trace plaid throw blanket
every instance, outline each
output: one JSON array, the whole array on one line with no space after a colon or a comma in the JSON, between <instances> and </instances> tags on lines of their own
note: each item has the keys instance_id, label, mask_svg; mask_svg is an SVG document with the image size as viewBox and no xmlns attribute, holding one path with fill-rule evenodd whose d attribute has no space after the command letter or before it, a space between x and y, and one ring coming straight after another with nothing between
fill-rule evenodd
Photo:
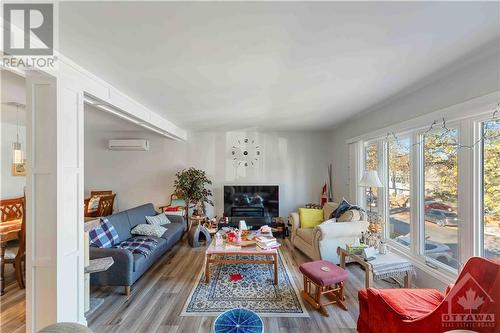
<instances>
[{"instance_id":1,"label":"plaid throw blanket","mask_svg":"<svg viewBox=\"0 0 500 333\"><path fill-rule=\"evenodd\" d=\"M133 253L138 253L144 255L146 258L150 253L157 245L158 241L150 237L140 236L136 236L124 241L114 247L127 250Z\"/></svg>"}]
</instances>

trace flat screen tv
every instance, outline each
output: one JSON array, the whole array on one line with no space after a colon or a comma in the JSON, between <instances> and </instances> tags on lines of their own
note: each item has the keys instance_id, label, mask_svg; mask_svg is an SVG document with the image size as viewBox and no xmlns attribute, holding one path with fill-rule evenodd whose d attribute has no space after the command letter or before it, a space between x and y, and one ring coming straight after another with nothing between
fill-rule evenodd
<instances>
[{"instance_id":1,"label":"flat screen tv","mask_svg":"<svg viewBox=\"0 0 500 333\"><path fill-rule=\"evenodd\" d=\"M224 185L224 215L228 217L279 217L279 186L275 185Z\"/></svg>"}]
</instances>

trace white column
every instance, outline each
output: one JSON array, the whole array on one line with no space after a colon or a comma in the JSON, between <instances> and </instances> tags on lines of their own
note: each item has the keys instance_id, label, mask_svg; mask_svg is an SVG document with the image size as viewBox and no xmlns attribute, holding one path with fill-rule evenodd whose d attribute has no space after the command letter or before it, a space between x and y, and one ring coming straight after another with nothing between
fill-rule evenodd
<instances>
[{"instance_id":1,"label":"white column","mask_svg":"<svg viewBox=\"0 0 500 333\"><path fill-rule=\"evenodd\" d=\"M26 261L27 283L27 332L35 332L52 323L66 321L85 323L84 310L83 204L83 95L73 81L65 79L61 73L57 78L31 73L26 76L27 100L27 158L28 166L27 189L27 256Z\"/></svg>"}]
</instances>

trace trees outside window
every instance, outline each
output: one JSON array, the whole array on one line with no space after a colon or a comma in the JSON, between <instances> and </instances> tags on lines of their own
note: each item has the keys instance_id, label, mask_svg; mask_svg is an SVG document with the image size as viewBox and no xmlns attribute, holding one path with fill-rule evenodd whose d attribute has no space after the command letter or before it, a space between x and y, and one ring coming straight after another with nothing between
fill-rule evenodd
<instances>
[{"instance_id":1,"label":"trees outside window","mask_svg":"<svg viewBox=\"0 0 500 333\"><path fill-rule=\"evenodd\" d=\"M387 148L388 154L388 178L389 182L388 186L389 216L389 237L408 247L411 241L410 232L410 222L411 218L410 209L410 178L411 174L410 163L410 139L406 137L388 142Z\"/></svg>"},{"instance_id":2,"label":"trees outside window","mask_svg":"<svg viewBox=\"0 0 500 333\"><path fill-rule=\"evenodd\" d=\"M458 205L458 149L456 144L458 140L458 129L442 130L426 134L424 138L424 221L425 237L424 252L426 256L454 268L458 268L458 230L459 226Z\"/></svg>"},{"instance_id":3,"label":"trees outside window","mask_svg":"<svg viewBox=\"0 0 500 333\"><path fill-rule=\"evenodd\" d=\"M491 258L500 258L500 122L494 121L487 121L482 123L483 144L482 149L483 200L483 256Z\"/></svg>"},{"instance_id":4,"label":"trees outside window","mask_svg":"<svg viewBox=\"0 0 500 333\"><path fill-rule=\"evenodd\" d=\"M365 147L365 170L377 170L378 172L379 166L379 147L378 142L369 142ZM379 188L372 188L373 197L370 198L370 193L368 187L365 192L366 200L366 204L367 210L369 210L370 200L371 199L371 209L373 213L380 213L380 205L378 200Z\"/></svg>"}]
</instances>

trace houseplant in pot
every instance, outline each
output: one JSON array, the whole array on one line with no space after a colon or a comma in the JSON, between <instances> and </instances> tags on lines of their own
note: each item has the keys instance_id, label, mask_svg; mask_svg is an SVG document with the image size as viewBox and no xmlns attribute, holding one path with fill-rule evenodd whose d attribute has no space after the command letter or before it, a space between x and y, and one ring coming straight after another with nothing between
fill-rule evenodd
<instances>
[{"instance_id":1,"label":"houseplant in pot","mask_svg":"<svg viewBox=\"0 0 500 333\"><path fill-rule=\"evenodd\" d=\"M205 211L205 204L209 204L213 207L213 202L211 199L212 195L212 191L205 186L207 185L211 185L212 181L207 176L205 171L191 167L191 168L182 170L176 174L176 178L174 184L175 193L180 194L185 201L187 214L186 218L189 228L189 209L193 204L196 208L199 205L204 215Z\"/></svg>"}]
</instances>

